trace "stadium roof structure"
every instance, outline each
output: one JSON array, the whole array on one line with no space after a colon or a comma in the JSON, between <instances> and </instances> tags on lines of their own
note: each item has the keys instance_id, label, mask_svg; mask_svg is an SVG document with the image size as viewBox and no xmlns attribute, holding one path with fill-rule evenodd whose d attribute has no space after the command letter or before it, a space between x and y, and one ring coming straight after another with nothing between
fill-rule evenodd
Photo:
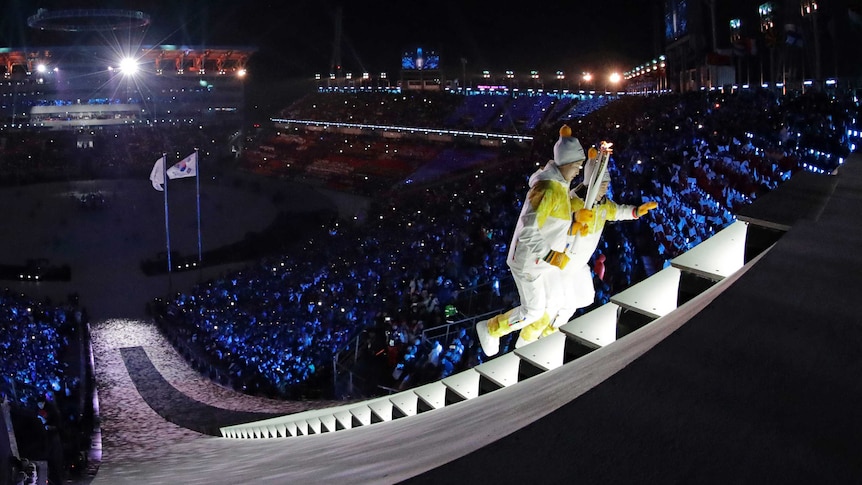
<instances>
[{"instance_id":1,"label":"stadium roof structure","mask_svg":"<svg viewBox=\"0 0 862 485\"><path fill-rule=\"evenodd\" d=\"M149 15L141 11L116 9L61 9L57 10L39 9L35 15L30 16L27 20L28 26L35 29L68 32L91 32L141 28L148 26L151 20Z\"/></svg>"},{"instance_id":2,"label":"stadium roof structure","mask_svg":"<svg viewBox=\"0 0 862 485\"><path fill-rule=\"evenodd\" d=\"M179 74L210 74L214 75L236 73L245 69L249 59L256 49L248 46L210 46L206 47L192 46L159 45L157 46L142 46L135 51L127 54L141 64L152 64L155 73L172 72ZM4 68L7 76L15 71L17 66L28 73L36 72L38 65L56 66L64 62L119 63L116 52L108 46L57 46L33 48L8 48L0 51L0 69ZM104 56L98 55L99 51L104 51Z\"/></svg>"}]
</instances>

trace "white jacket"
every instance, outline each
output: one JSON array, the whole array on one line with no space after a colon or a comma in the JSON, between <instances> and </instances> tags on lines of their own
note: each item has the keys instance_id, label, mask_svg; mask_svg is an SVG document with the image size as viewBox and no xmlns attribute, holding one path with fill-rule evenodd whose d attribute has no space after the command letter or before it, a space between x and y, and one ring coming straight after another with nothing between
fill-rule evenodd
<instances>
[{"instance_id":1,"label":"white jacket","mask_svg":"<svg viewBox=\"0 0 862 485\"><path fill-rule=\"evenodd\" d=\"M529 180L530 187L523 205L511 242L507 261L510 268L525 270L535 269L546 270L553 267L543 260L551 250L559 252L565 251L569 231L571 224L572 210L570 198L568 193L569 185L553 161L549 161L545 166L534 173Z\"/></svg>"}]
</instances>

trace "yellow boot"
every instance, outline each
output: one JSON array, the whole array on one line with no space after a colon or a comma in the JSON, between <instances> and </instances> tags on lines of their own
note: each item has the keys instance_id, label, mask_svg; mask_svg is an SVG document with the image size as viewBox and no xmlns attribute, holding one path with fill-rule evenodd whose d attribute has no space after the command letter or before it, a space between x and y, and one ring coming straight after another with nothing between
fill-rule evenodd
<instances>
[{"instance_id":1,"label":"yellow boot","mask_svg":"<svg viewBox=\"0 0 862 485\"><path fill-rule=\"evenodd\" d=\"M543 336L543 331L550 326L550 317L546 312L540 319L521 329L518 339L515 344L515 348L520 348L525 345L536 340L541 336Z\"/></svg>"},{"instance_id":2,"label":"yellow boot","mask_svg":"<svg viewBox=\"0 0 862 485\"><path fill-rule=\"evenodd\" d=\"M549 323L541 333L541 337L546 337L555 333L558 329L551 324Z\"/></svg>"},{"instance_id":3,"label":"yellow boot","mask_svg":"<svg viewBox=\"0 0 862 485\"><path fill-rule=\"evenodd\" d=\"M488 320L481 321L476 324L476 332L481 347L486 356L491 356L496 355L499 351L499 338L512 332L510 318L509 318L514 310L511 310L507 313L498 315Z\"/></svg>"},{"instance_id":4,"label":"yellow boot","mask_svg":"<svg viewBox=\"0 0 862 485\"><path fill-rule=\"evenodd\" d=\"M510 317L514 311L514 309L503 314L497 315L488 321L488 328L491 336L499 338L511 333L511 326Z\"/></svg>"}]
</instances>

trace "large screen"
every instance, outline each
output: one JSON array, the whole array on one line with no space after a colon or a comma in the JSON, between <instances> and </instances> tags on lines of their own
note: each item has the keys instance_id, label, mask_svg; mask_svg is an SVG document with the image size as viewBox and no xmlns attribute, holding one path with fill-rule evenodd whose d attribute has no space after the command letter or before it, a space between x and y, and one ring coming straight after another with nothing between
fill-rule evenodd
<instances>
[{"instance_id":1,"label":"large screen","mask_svg":"<svg viewBox=\"0 0 862 485\"><path fill-rule=\"evenodd\" d=\"M678 39L687 33L688 9L688 0L665 0L665 34L666 40L674 40Z\"/></svg>"},{"instance_id":2,"label":"large screen","mask_svg":"<svg viewBox=\"0 0 862 485\"><path fill-rule=\"evenodd\" d=\"M402 69L407 70L434 70L439 69L439 56L433 51L426 51L421 47L414 50L405 51L402 56Z\"/></svg>"}]
</instances>

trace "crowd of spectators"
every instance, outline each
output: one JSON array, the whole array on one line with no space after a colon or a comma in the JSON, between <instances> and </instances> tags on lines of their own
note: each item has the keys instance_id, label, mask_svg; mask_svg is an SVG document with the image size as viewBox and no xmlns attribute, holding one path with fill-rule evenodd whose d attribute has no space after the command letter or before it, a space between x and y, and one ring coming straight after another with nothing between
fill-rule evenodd
<instances>
[{"instance_id":1,"label":"crowd of spectators","mask_svg":"<svg viewBox=\"0 0 862 485\"><path fill-rule=\"evenodd\" d=\"M504 259L530 174L547 161L560 123L568 122L585 145L613 141L611 198L621 203L659 202L658 209L638 222L607 226L595 257L604 269L596 272L597 305L607 301L611 295L663 268L670 260L726 226L740 208L789 179L798 170L829 172L841 164L859 140L850 136L859 118L859 103L851 95L818 93L779 95L762 89L735 93L705 92L675 95L583 99L564 107L537 96L534 111L497 95L492 102L516 106L519 120L538 110L547 113L540 123L515 123L534 137L532 149L484 147L466 172L421 186L377 191L364 222L330 221L288 252L258 260L243 270L200 284L163 301L158 312L184 341L197 347L227 381L247 392L287 397L318 396L347 361L339 359L349 347L354 361L374 362L374 387L406 388L455 373L486 359L473 341L471 316L510 306L515 298ZM213 134L191 128L177 129L172 136L141 128L117 133L3 133L2 147L8 167L2 178L5 183L74 178L93 174L108 177L130 174L144 178L161 151L186 151L190 139L203 146L228 139L231 133ZM263 139L252 152L288 153L309 167L322 156L352 168L361 159L370 180L387 179L382 188L430 163L453 146L308 132ZM6 294L1 304L9 324L2 341L12 373L4 373L4 394L26 406L38 405L38 396L73 394L76 383L59 371L15 376L32 369L30 363L57 360L58 349L37 338L21 340L20 331L48 336L77 321L67 313L44 310ZM477 120L477 115L454 116L467 101L450 94L315 93L284 110L284 117L446 127L446 119ZM260 164L240 163L241 168L267 176L302 178L306 172L262 172ZM459 320L446 338L426 338L428 331ZM94 137L93 148L84 148L60 137Z\"/></svg>"},{"instance_id":2,"label":"crowd of spectators","mask_svg":"<svg viewBox=\"0 0 862 485\"><path fill-rule=\"evenodd\" d=\"M609 97L604 95L561 95L530 92L510 93L503 91L487 91L466 96L445 91L421 91L401 93L364 92L358 97L356 93L344 92L323 92L303 98L280 112L277 118L310 121L319 121L406 127L443 129L510 134L524 134L533 132L543 123L563 117L574 117L586 114L607 103Z\"/></svg>"},{"instance_id":3,"label":"crowd of spectators","mask_svg":"<svg viewBox=\"0 0 862 485\"><path fill-rule=\"evenodd\" d=\"M60 305L37 301L8 289L0 293L0 313L3 323L0 327L0 348L3 356L0 383L0 401L9 402L12 422L21 458L48 461L51 481L58 483L71 472L82 471L93 425L91 403L87 398L88 372L81 365L86 338L86 313L80 309L72 297L68 303Z\"/></svg>"},{"instance_id":4,"label":"crowd of spectators","mask_svg":"<svg viewBox=\"0 0 862 485\"><path fill-rule=\"evenodd\" d=\"M232 378L256 376L252 392L265 388L289 395L290 388L329 366L340 348L362 336L359 350L381 362L386 372L377 375L378 386L404 388L448 375L485 359L474 344L468 320L446 340L423 338L426 331L451 321L442 310L478 287L497 288L509 278L504 259L529 174L548 159L557 125L566 120L585 144L613 141L611 198L621 203L639 204L653 199L660 204L655 214L630 224L608 226L595 256L603 261L603 278L596 277L597 305L606 302L611 295L663 268L670 260L726 226L740 208L773 189L799 170L832 171L848 156L853 142L848 134L858 113L858 103L850 98L819 93L780 96L764 90L732 93L706 92L678 95L587 100L580 109L593 105L595 111L560 110L560 119L546 120L534 131L533 151L502 151L470 174L419 189L380 193L363 225L331 224L323 237L290 254L180 294L167 304L169 314L190 331L191 338L205 340L214 357L233 369ZM386 100L376 99L385 95L316 93L285 110L297 118L358 119L375 124ZM498 291L468 313L473 315L508 304L512 294ZM362 145L377 157L398 145L381 141ZM452 119L467 104L449 103ZM420 105L427 102L412 94L412 100ZM405 121L392 116L387 123Z\"/></svg>"},{"instance_id":5,"label":"crowd of spectators","mask_svg":"<svg viewBox=\"0 0 862 485\"><path fill-rule=\"evenodd\" d=\"M277 117L291 119L321 121L336 121L350 123L414 127L441 128L444 118L464 102L464 97L449 93L437 91L424 91L420 92L397 94L378 92L367 92L358 97L355 93L328 92L302 98L281 111ZM337 113L338 117L333 117L333 113Z\"/></svg>"},{"instance_id":6,"label":"crowd of spectators","mask_svg":"<svg viewBox=\"0 0 862 485\"><path fill-rule=\"evenodd\" d=\"M298 127L260 130L253 139L254 141L239 159L242 169L265 177L282 178L323 186L334 190L350 192L367 196L376 196L397 186L423 182L429 177L452 176L467 171L473 167L499 157L499 149L471 143L454 143L449 145L436 141L406 137L398 139L380 136L378 131L362 131L355 133L336 132L331 130L304 130Z\"/></svg>"}]
</instances>

